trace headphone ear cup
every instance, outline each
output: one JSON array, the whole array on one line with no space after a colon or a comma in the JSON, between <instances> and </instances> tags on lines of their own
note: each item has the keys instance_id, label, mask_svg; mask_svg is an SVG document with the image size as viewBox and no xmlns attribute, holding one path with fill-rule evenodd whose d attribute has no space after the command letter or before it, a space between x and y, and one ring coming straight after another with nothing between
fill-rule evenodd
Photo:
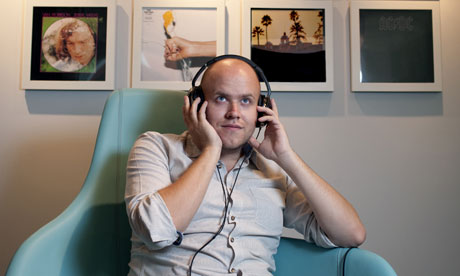
<instances>
[{"instance_id":1,"label":"headphone ear cup","mask_svg":"<svg viewBox=\"0 0 460 276\"><path fill-rule=\"evenodd\" d=\"M270 109L272 108L270 100L270 98L265 96L261 94L258 101L258 106L265 107L269 107ZM256 125L256 127L262 127L266 125L266 123L259 122L257 119ZM258 116L257 118L258 119L264 116L266 114L263 112L258 112Z\"/></svg>"},{"instance_id":2,"label":"headphone ear cup","mask_svg":"<svg viewBox=\"0 0 460 276\"><path fill-rule=\"evenodd\" d=\"M188 96L190 104L191 106L196 98L201 98L201 100L199 104L198 105L197 110L199 110L201 108L202 104L204 101L204 94L201 86L193 86L189 91Z\"/></svg>"}]
</instances>

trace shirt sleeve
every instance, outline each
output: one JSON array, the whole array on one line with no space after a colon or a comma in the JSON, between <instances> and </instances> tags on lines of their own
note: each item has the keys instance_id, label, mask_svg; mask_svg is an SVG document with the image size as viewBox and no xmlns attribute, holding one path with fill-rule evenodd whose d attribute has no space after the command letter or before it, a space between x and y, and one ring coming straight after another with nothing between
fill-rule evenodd
<instances>
[{"instance_id":1,"label":"shirt sleeve","mask_svg":"<svg viewBox=\"0 0 460 276\"><path fill-rule=\"evenodd\" d=\"M167 148L163 140L156 135L142 134L136 141L129 155L127 166L126 179L125 200L129 222L133 232L150 250L157 250L173 244L180 236L175 227L168 209L158 191L159 190L171 184L171 179L169 171Z\"/></svg>"},{"instance_id":2,"label":"shirt sleeve","mask_svg":"<svg viewBox=\"0 0 460 276\"><path fill-rule=\"evenodd\" d=\"M307 200L303 194L289 177L288 181L286 197L286 206L284 212L284 226L288 228L293 228L298 232L304 236L305 241L312 243L324 248L330 248L337 247L327 236L326 234L320 226Z\"/></svg>"}]
</instances>

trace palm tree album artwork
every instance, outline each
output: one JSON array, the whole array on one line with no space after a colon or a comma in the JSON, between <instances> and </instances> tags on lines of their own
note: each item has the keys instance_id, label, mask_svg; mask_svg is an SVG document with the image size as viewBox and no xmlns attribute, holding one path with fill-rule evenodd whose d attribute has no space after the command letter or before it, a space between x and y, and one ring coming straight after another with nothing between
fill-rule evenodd
<instances>
[{"instance_id":1,"label":"palm tree album artwork","mask_svg":"<svg viewBox=\"0 0 460 276\"><path fill-rule=\"evenodd\" d=\"M324 13L324 9L271 9L251 8L251 59L262 68L267 78L271 82L326 82L326 63Z\"/></svg>"}]
</instances>

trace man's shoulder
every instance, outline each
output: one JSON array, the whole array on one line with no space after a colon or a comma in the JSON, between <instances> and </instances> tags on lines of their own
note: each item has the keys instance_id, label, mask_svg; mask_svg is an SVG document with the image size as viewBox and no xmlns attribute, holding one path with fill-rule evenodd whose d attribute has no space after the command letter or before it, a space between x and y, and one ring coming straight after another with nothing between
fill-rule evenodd
<instances>
[{"instance_id":1,"label":"man's shoulder","mask_svg":"<svg viewBox=\"0 0 460 276\"><path fill-rule=\"evenodd\" d=\"M144 144L156 145L161 147L174 148L182 148L184 144L186 137L186 132L179 134L165 133L161 133L154 131L148 131L141 134L137 139L135 145Z\"/></svg>"},{"instance_id":2,"label":"man's shoulder","mask_svg":"<svg viewBox=\"0 0 460 276\"><path fill-rule=\"evenodd\" d=\"M162 133L155 131L148 131L141 134L138 139L146 138L149 139L163 140L178 141L184 140L185 136L186 136L186 132L180 133L182 134L166 133Z\"/></svg>"}]
</instances>

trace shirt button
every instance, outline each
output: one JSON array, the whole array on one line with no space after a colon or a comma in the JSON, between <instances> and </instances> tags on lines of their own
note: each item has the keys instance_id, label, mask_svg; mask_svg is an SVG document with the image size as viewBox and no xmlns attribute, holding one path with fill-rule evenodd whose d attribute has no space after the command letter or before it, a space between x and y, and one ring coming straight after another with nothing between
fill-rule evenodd
<instances>
[{"instance_id":1,"label":"shirt button","mask_svg":"<svg viewBox=\"0 0 460 276\"><path fill-rule=\"evenodd\" d=\"M231 221L235 221L235 216L231 216Z\"/></svg>"},{"instance_id":2,"label":"shirt button","mask_svg":"<svg viewBox=\"0 0 460 276\"><path fill-rule=\"evenodd\" d=\"M234 243L232 242L234 242L234 238L232 237L230 240L230 242Z\"/></svg>"},{"instance_id":3,"label":"shirt button","mask_svg":"<svg viewBox=\"0 0 460 276\"><path fill-rule=\"evenodd\" d=\"M232 268L231 271L232 273L236 272L235 268Z\"/></svg>"}]
</instances>

